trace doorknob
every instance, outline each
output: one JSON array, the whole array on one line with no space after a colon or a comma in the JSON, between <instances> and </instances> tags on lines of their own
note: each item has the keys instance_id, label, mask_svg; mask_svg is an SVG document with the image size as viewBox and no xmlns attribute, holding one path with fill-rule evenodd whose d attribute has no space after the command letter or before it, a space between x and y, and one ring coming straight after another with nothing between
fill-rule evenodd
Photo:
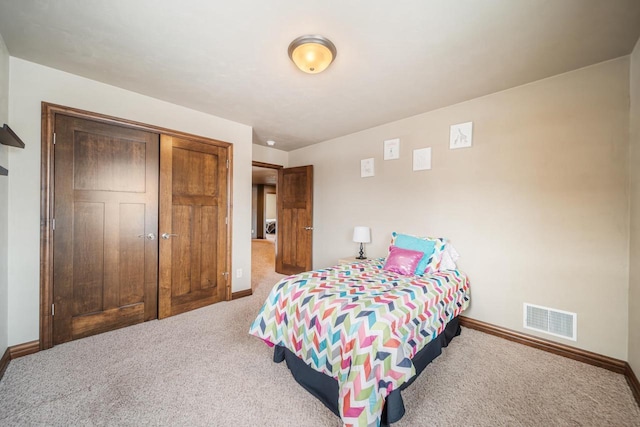
<instances>
[{"instance_id":1,"label":"doorknob","mask_svg":"<svg viewBox=\"0 0 640 427\"><path fill-rule=\"evenodd\" d=\"M177 236L175 237L179 236L176 234L164 233L160 236L163 237L161 238L166 240L170 239L171 236Z\"/></svg>"},{"instance_id":2,"label":"doorknob","mask_svg":"<svg viewBox=\"0 0 640 427\"><path fill-rule=\"evenodd\" d=\"M309 226L303 228L306 230L313 230L313 227Z\"/></svg>"},{"instance_id":3,"label":"doorknob","mask_svg":"<svg viewBox=\"0 0 640 427\"><path fill-rule=\"evenodd\" d=\"M140 238L144 238L148 240L155 240L156 237L154 233L148 233L147 235L141 234L136 237Z\"/></svg>"}]
</instances>

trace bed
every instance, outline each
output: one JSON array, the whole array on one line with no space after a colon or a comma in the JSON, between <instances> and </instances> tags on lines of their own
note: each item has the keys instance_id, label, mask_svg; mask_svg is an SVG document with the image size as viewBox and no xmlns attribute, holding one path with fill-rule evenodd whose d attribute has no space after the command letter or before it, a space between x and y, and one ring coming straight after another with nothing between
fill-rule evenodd
<instances>
[{"instance_id":1,"label":"bed","mask_svg":"<svg viewBox=\"0 0 640 427\"><path fill-rule=\"evenodd\" d=\"M274 348L274 362L285 360L295 379L340 417L346 426L387 425L400 419L405 412L400 391L408 386L416 377L460 331L457 316L469 306L469 279L459 270L428 270L422 275L402 274L386 269L392 252L388 257L341 265L286 277L275 285L250 328L250 333Z\"/></svg>"},{"instance_id":2,"label":"bed","mask_svg":"<svg viewBox=\"0 0 640 427\"><path fill-rule=\"evenodd\" d=\"M268 234L274 234L276 231L276 220L275 218L273 219L266 219L265 222L266 227L265 227L267 235Z\"/></svg>"}]
</instances>

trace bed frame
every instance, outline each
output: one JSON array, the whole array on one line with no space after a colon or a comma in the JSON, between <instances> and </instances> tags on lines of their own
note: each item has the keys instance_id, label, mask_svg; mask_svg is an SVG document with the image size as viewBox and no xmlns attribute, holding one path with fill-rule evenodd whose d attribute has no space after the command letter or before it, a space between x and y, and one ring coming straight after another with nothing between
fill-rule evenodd
<instances>
[{"instance_id":1,"label":"bed frame","mask_svg":"<svg viewBox=\"0 0 640 427\"><path fill-rule=\"evenodd\" d=\"M381 418L381 426L386 427L400 420L405 412L401 391L411 385L429 363L441 354L442 348L447 347L454 337L458 336L461 331L458 316L447 324L444 331L417 353L412 360L416 370L416 375L397 389L390 393L386 399ZM303 387L322 402L326 407L339 416L338 405L338 382L334 378L314 370L288 349L277 345L274 349L274 362L279 363L285 360L295 380Z\"/></svg>"}]
</instances>

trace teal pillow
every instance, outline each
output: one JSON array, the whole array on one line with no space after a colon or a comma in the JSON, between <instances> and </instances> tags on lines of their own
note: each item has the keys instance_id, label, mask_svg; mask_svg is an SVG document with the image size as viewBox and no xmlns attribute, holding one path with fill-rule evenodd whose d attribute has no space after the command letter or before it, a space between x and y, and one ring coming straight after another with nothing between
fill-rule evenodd
<instances>
[{"instance_id":1,"label":"teal pillow","mask_svg":"<svg viewBox=\"0 0 640 427\"><path fill-rule=\"evenodd\" d=\"M395 239L393 244L398 247L421 252L424 254L417 266L415 272L416 275L423 275L431 257L434 254L436 241L428 240L402 234L396 234Z\"/></svg>"}]
</instances>

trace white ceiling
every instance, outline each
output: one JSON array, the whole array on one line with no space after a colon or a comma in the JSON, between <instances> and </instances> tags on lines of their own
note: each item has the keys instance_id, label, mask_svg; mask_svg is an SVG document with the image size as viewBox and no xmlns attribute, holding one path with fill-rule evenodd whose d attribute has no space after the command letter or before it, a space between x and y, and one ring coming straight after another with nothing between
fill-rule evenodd
<instances>
[{"instance_id":1,"label":"white ceiling","mask_svg":"<svg viewBox=\"0 0 640 427\"><path fill-rule=\"evenodd\" d=\"M253 126L256 144L275 139L278 148L287 151L631 53L640 35L640 0L355 0L224 0L0 0L0 32L11 55ZM310 75L298 71L286 55L290 41L303 34L321 34L334 41L339 54L330 68L322 74Z\"/></svg>"}]
</instances>

